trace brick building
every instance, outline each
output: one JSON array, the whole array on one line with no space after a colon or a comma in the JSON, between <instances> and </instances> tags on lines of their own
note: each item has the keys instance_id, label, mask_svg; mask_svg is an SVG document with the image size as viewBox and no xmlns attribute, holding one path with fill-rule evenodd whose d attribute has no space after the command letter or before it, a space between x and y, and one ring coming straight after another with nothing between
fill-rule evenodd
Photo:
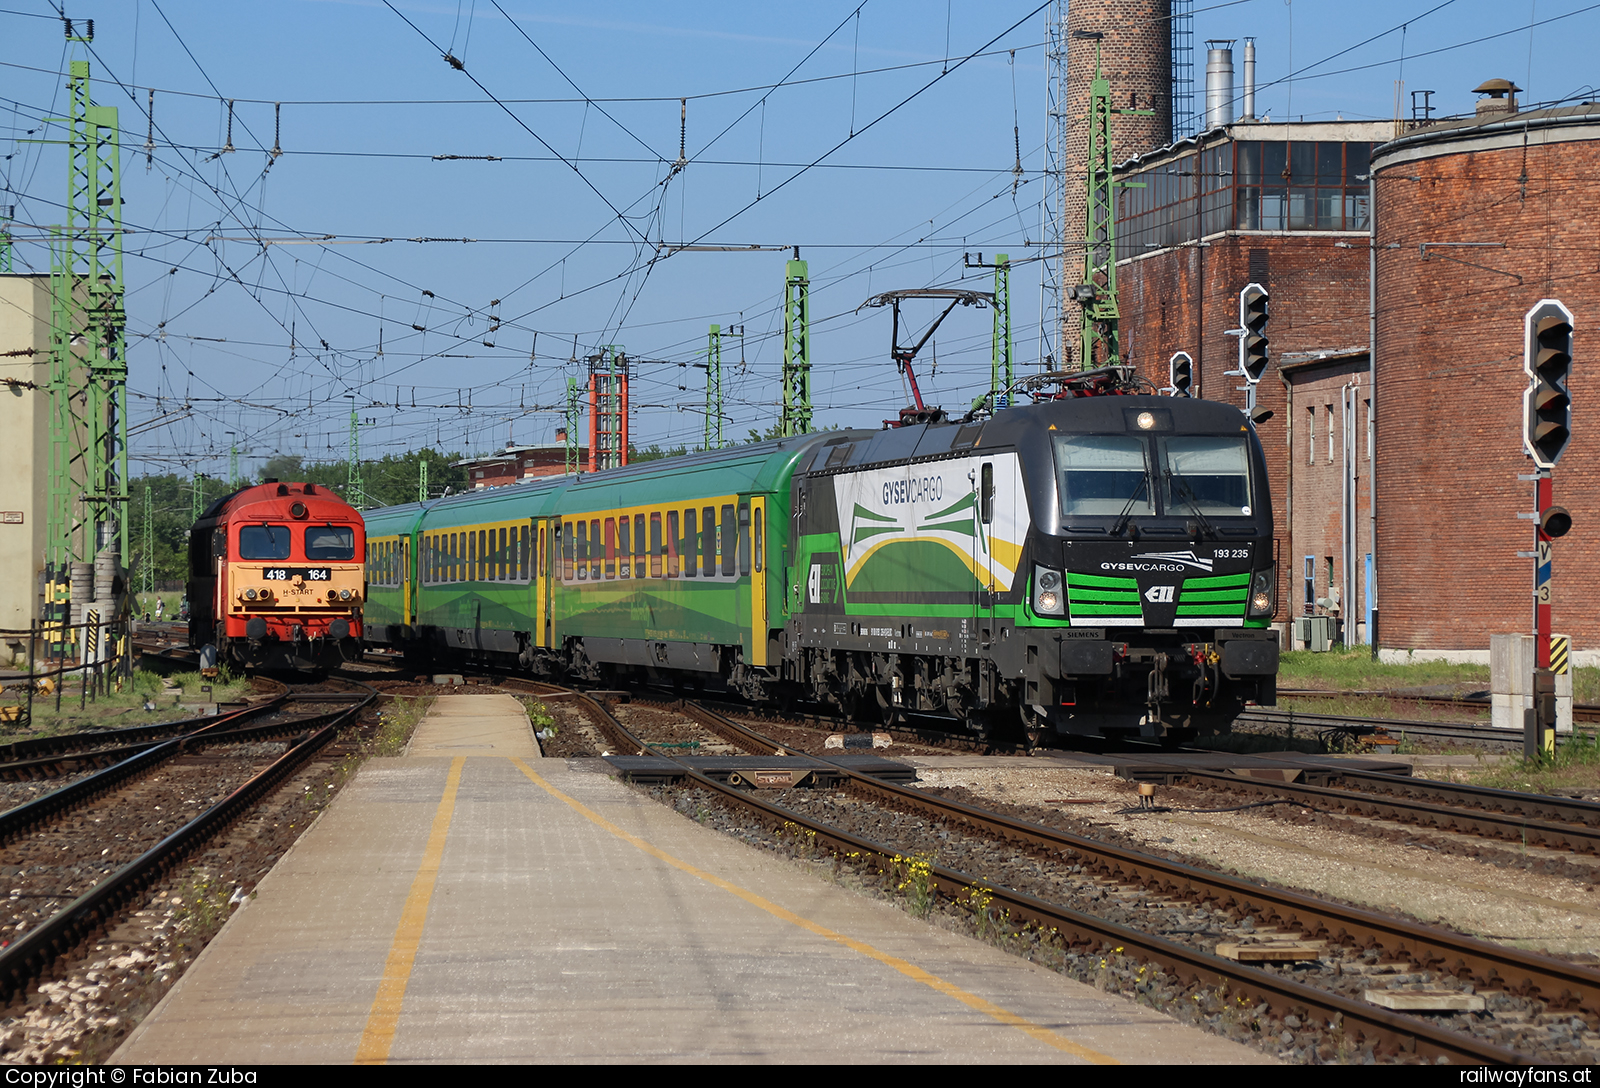
<instances>
[{"instance_id":1,"label":"brick building","mask_svg":"<svg viewBox=\"0 0 1600 1088\"><path fill-rule=\"evenodd\" d=\"M1238 121L1121 164L1118 179L1142 184L1119 191L1117 239L1121 342L1125 358L1159 388L1168 385L1171 354L1183 350L1193 357L1194 394L1244 407L1243 379L1225 372L1238 369L1239 292L1250 282L1260 283L1270 291L1271 369L1257 387L1257 406L1274 414L1258 428L1268 459L1279 541L1279 624L1305 616L1329 616L1344 642L1367 637L1367 569L1373 549L1371 534L1368 347L1370 339L1369 156L1374 145L1393 136L1393 123Z\"/></svg>"},{"instance_id":2,"label":"brick building","mask_svg":"<svg viewBox=\"0 0 1600 1088\"><path fill-rule=\"evenodd\" d=\"M566 445L563 441L549 444L520 446L509 444L500 452L492 456L467 459L454 463L466 470L469 485L473 490L507 485L526 479L563 474L566 470ZM584 466L587 449L581 446L578 451L578 465Z\"/></svg>"},{"instance_id":3,"label":"brick building","mask_svg":"<svg viewBox=\"0 0 1600 1088\"><path fill-rule=\"evenodd\" d=\"M1600 104L1519 112L1503 91L1481 102L1479 115L1422 128L1374 151L1376 236L1377 570L1380 645L1387 649L1474 652L1486 660L1490 634L1531 630L1532 561L1517 556L1533 547L1531 524L1517 515L1533 509L1533 484L1517 477L1533 471L1521 442L1525 313L1543 298L1559 298L1574 314L1573 437L1554 473L1555 501L1571 510L1575 528L1554 545L1553 629L1574 636L1574 650L1600 648L1600 617L1594 604L1600 583L1600 428L1592 417L1600 387L1589 353L1600 317L1600 210Z\"/></svg>"}]
</instances>

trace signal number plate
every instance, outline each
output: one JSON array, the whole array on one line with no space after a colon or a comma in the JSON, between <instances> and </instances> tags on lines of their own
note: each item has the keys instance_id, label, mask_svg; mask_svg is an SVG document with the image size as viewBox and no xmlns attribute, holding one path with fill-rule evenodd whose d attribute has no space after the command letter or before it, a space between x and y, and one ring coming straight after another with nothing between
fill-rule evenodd
<instances>
[{"instance_id":1,"label":"signal number plate","mask_svg":"<svg viewBox=\"0 0 1600 1088\"><path fill-rule=\"evenodd\" d=\"M263 578L268 581L292 581L297 575L307 582L326 582L331 580L331 568L321 567L272 567L263 569Z\"/></svg>"}]
</instances>

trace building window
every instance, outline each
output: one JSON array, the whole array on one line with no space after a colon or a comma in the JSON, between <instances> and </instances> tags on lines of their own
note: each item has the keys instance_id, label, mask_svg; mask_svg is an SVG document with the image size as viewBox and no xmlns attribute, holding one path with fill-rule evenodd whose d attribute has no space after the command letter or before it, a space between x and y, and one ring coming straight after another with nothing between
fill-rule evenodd
<instances>
[{"instance_id":1,"label":"building window","mask_svg":"<svg viewBox=\"0 0 1600 1088\"><path fill-rule=\"evenodd\" d=\"M1315 433L1316 415L1314 405L1307 408L1308 414L1308 464L1315 464Z\"/></svg>"},{"instance_id":2,"label":"building window","mask_svg":"<svg viewBox=\"0 0 1600 1088\"><path fill-rule=\"evenodd\" d=\"M1310 614L1314 612L1316 604L1315 579L1315 557L1307 554L1304 558L1303 606L1305 614Z\"/></svg>"},{"instance_id":3,"label":"building window","mask_svg":"<svg viewBox=\"0 0 1600 1088\"><path fill-rule=\"evenodd\" d=\"M1367 229L1369 188L1362 176L1369 172L1371 143L1322 141L1228 141L1129 174L1118 180L1139 184L1118 190L1117 259L1123 260L1232 229L1358 231Z\"/></svg>"},{"instance_id":4,"label":"building window","mask_svg":"<svg viewBox=\"0 0 1600 1088\"><path fill-rule=\"evenodd\" d=\"M1326 406L1327 421L1328 464L1334 463L1334 407L1330 404Z\"/></svg>"}]
</instances>

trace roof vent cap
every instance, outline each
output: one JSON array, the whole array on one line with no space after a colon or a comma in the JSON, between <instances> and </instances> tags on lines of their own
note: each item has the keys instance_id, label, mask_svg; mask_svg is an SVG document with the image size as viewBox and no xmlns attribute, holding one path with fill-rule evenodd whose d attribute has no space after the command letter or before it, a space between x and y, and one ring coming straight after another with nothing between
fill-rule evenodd
<instances>
[{"instance_id":1,"label":"roof vent cap","mask_svg":"<svg viewBox=\"0 0 1600 1088\"><path fill-rule=\"evenodd\" d=\"M1517 113L1518 109L1516 93L1524 90L1505 78L1489 79L1474 89L1474 93L1488 96L1477 101L1476 116Z\"/></svg>"}]
</instances>

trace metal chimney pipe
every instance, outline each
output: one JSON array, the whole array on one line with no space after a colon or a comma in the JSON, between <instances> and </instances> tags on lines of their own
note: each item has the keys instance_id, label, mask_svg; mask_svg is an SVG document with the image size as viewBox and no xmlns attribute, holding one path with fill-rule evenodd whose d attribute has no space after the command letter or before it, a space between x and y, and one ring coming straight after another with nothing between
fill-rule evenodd
<instances>
[{"instance_id":1,"label":"metal chimney pipe","mask_svg":"<svg viewBox=\"0 0 1600 1088\"><path fill-rule=\"evenodd\" d=\"M1255 43L1253 38L1245 38L1243 65L1242 119L1254 121L1255 117L1255 70L1256 66Z\"/></svg>"},{"instance_id":2,"label":"metal chimney pipe","mask_svg":"<svg viewBox=\"0 0 1600 1088\"><path fill-rule=\"evenodd\" d=\"M1209 130L1231 124L1234 119L1233 110L1233 91L1232 40L1208 40L1206 79L1206 107L1204 129Z\"/></svg>"}]
</instances>

